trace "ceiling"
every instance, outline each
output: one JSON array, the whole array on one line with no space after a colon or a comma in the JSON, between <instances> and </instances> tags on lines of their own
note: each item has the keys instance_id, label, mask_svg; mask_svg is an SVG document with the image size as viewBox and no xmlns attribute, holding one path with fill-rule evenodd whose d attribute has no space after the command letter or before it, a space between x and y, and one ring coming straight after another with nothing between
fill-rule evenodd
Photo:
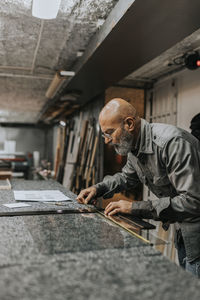
<instances>
[{"instance_id":1,"label":"ceiling","mask_svg":"<svg viewBox=\"0 0 200 300\"><path fill-rule=\"evenodd\" d=\"M3 0L0 6L0 123L35 123L38 119L39 113L47 101L45 97L45 93L56 71L60 69L69 70L73 69L73 65L78 59L77 52L85 50L91 38L99 29L115 4L118 0L62 0L57 18L53 20L41 20L33 17L31 12L32 4L32 0Z\"/></svg>"},{"instance_id":2,"label":"ceiling","mask_svg":"<svg viewBox=\"0 0 200 300\"><path fill-rule=\"evenodd\" d=\"M79 103L85 103L92 99L94 99L108 87L115 84L144 88L151 88L155 81L162 76L179 70L185 66L174 65L174 58L180 57L187 52L199 48L200 42L199 32L200 28L200 20L199 16L200 4L200 0L193 0L192 6L190 0L170 0L166 1L154 0L142 1L138 0L134 1L129 0L125 1L119 1L115 6L100 30L91 41L82 58L74 67L76 75L68 81L64 87L57 96L55 100L59 102L59 97L69 93L74 90L80 91Z\"/></svg>"},{"instance_id":3,"label":"ceiling","mask_svg":"<svg viewBox=\"0 0 200 300\"><path fill-rule=\"evenodd\" d=\"M193 6L189 0L169 0L164 2L159 0L150 0L146 1L138 0L62 0L57 18L53 20L42 20L32 17L31 12L32 0L6 0L1 3L0 10L0 123L36 123L39 119L46 122L55 120L64 114L73 112L77 105L71 107L69 103L61 100L64 96L78 98L78 103L82 105L97 96L112 84L118 84L149 89L157 79L179 70L184 66L174 64L174 59L181 56L187 52L200 48L200 20L199 16L200 4L199 0L193 0ZM75 72L75 76L65 81L63 86L52 100L45 98L45 93L53 78L56 71L61 69ZM77 55L82 52L82 56Z\"/></svg>"},{"instance_id":4,"label":"ceiling","mask_svg":"<svg viewBox=\"0 0 200 300\"><path fill-rule=\"evenodd\" d=\"M185 68L184 61L183 57L186 53L191 54L195 51L200 52L200 28L193 33L184 39L180 42L179 42L169 49L165 51L160 55L132 73L123 79L124 84L126 81L133 80L136 85L143 82L144 85L149 83L153 83L159 79L163 77L167 76L181 70Z\"/></svg>"}]
</instances>

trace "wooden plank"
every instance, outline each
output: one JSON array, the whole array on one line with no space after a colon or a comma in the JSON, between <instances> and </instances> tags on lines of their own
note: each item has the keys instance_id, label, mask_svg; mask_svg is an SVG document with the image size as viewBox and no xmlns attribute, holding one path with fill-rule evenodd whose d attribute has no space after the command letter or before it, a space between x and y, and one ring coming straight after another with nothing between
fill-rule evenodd
<instances>
[{"instance_id":1,"label":"wooden plank","mask_svg":"<svg viewBox=\"0 0 200 300\"><path fill-rule=\"evenodd\" d=\"M9 179L7 178L4 180L1 179L0 182L0 190L10 190L11 189L11 185Z\"/></svg>"},{"instance_id":2,"label":"wooden plank","mask_svg":"<svg viewBox=\"0 0 200 300\"><path fill-rule=\"evenodd\" d=\"M90 162L90 166L88 172L87 180L86 182L86 186L89 186L89 184L92 178L92 169L94 166L94 162L97 148L98 142L98 136L96 136L95 139L94 145L92 153L91 161ZM94 179L94 176L93 177Z\"/></svg>"}]
</instances>

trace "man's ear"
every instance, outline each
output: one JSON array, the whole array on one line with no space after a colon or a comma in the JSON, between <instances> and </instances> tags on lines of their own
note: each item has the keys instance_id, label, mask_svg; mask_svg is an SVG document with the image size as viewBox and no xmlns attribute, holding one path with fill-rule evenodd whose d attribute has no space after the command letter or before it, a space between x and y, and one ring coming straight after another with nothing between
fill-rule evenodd
<instances>
[{"instance_id":1,"label":"man's ear","mask_svg":"<svg viewBox=\"0 0 200 300\"><path fill-rule=\"evenodd\" d=\"M130 132L132 132L134 130L135 126L135 122L133 118L131 117L127 117L124 121L124 125L126 130Z\"/></svg>"}]
</instances>

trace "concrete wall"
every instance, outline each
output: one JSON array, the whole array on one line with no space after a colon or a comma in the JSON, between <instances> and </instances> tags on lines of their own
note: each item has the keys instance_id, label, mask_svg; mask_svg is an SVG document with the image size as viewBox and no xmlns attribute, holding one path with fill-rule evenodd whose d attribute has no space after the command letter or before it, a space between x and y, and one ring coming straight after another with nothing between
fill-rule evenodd
<instances>
[{"instance_id":1,"label":"concrete wall","mask_svg":"<svg viewBox=\"0 0 200 300\"><path fill-rule=\"evenodd\" d=\"M41 129L29 127L19 127L21 128L13 127L0 127L0 149L3 150L4 142L6 140L15 140L16 142L16 151L19 152L29 152L38 151L40 152L40 156L42 159L45 158L49 160L52 160L52 130L50 129Z\"/></svg>"}]
</instances>

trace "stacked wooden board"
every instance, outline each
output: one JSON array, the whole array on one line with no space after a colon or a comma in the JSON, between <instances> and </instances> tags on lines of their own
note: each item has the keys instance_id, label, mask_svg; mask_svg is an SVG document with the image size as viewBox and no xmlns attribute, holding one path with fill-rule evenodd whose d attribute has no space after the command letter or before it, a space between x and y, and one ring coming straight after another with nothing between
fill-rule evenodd
<instances>
[{"instance_id":1,"label":"stacked wooden board","mask_svg":"<svg viewBox=\"0 0 200 300\"><path fill-rule=\"evenodd\" d=\"M97 175L97 167L95 161L96 154L97 150L99 137L99 133L96 128L96 120L92 118L88 120L83 120L81 112L79 118L77 122L70 123L65 127L58 127L57 143L56 154L54 168L55 174L55 178L67 188L71 190L75 193L79 193L81 189L85 188L95 183Z\"/></svg>"}]
</instances>

